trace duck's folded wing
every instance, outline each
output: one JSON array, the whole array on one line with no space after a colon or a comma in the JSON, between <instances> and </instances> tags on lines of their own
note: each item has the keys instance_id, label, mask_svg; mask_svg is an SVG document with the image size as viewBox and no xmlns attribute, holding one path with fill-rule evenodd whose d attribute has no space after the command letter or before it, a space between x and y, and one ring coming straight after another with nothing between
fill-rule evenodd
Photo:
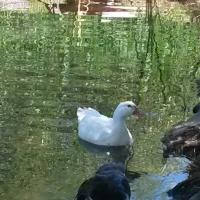
<instances>
[{"instance_id":1,"label":"duck's folded wing","mask_svg":"<svg viewBox=\"0 0 200 200\"><path fill-rule=\"evenodd\" d=\"M92 143L101 145L107 142L107 139L111 136L112 128L112 119L104 116L105 117L100 116L102 117L89 116L91 117L86 116L88 117L84 117L79 123L79 137L82 139Z\"/></svg>"},{"instance_id":2,"label":"duck's folded wing","mask_svg":"<svg viewBox=\"0 0 200 200\"><path fill-rule=\"evenodd\" d=\"M91 116L100 117L101 115L99 112L94 109L90 108L91 107L87 108L80 108L80 106L77 110L78 121L80 121L86 116Z\"/></svg>"}]
</instances>

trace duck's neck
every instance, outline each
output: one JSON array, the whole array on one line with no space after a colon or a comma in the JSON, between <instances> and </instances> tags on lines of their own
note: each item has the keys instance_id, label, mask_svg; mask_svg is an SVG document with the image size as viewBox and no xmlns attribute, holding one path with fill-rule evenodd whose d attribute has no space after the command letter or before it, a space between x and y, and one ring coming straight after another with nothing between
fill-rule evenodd
<instances>
[{"instance_id":1,"label":"duck's neck","mask_svg":"<svg viewBox=\"0 0 200 200\"><path fill-rule=\"evenodd\" d=\"M115 111L113 115L113 120L118 123L123 124L125 124L126 117L125 117L121 115L120 114L119 112Z\"/></svg>"}]
</instances>

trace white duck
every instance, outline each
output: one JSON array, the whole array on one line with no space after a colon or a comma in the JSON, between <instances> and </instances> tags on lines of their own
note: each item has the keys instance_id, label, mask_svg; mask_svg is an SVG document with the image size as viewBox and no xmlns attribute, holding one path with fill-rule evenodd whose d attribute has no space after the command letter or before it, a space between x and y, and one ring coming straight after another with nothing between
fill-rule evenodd
<instances>
[{"instance_id":1,"label":"white duck","mask_svg":"<svg viewBox=\"0 0 200 200\"><path fill-rule=\"evenodd\" d=\"M129 145L133 143L133 139L131 134L126 125L125 121L127 117L135 114L139 114L139 111L135 104L131 101L127 101L119 104L114 112L113 117L114 118L110 118L100 114L99 112L94 109L90 108L78 108L77 112L78 120L79 125L78 126L79 137L83 140L97 145L110 146L120 146Z\"/></svg>"}]
</instances>

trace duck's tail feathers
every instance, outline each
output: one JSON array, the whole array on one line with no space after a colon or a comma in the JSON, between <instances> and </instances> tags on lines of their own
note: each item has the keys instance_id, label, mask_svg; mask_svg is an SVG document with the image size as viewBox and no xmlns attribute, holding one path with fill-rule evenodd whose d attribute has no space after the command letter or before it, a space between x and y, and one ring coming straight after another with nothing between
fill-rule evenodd
<instances>
[{"instance_id":1,"label":"duck's tail feathers","mask_svg":"<svg viewBox=\"0 0 200 200\"><path fill-rule=\"evenodd\" d=\"M81 121L86 115L91 116L93 116L100 117L101 115L99 112L94 109L89 107L90 108L83 107L85 108L80 108L80 106L77 110L78 121Z\"/></svg>"},{"instance_id":2,"label":"duck's tail feathers","mask_svg":"<svg viewBox=\"0 0 200 200\"><path fill-rule=\"evenodd\" d=\"M81 121L85 116L85 112L86 108L81 108L80 106L77 110L78 121Z\"/></svg>"}]
</instances>

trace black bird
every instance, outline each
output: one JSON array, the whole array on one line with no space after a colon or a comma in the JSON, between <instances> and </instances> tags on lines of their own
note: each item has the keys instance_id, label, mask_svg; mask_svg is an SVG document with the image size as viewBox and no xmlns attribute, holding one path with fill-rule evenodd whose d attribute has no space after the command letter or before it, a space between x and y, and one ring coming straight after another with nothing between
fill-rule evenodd
<instances>
[{"instance_id":1,"label":"black bird","mask_svg":"<svg viewBox=\"0 0 200 200\"><path fill-rule=\"evenodd\" d=\"M125 168L123 164L119 163L109 163L111 164L106 164L100 167L97 171L95 175L89 179L83 182L79 188L78 192L76 196L75 200L130 200L131 193L129 184L127 179L125 175Z\"/></svg>"},{"instance_id":2,"label":"black bird","mask_svg":"<svg viewBox=\"0 0 200 200\"><path fill-rule=\"evenodd\" d=\"M168 191L168 195L174 199L175 200L199 200L200 198L200 156L199 156L193 160L189 166L187 171L188 171L189 174L188 179L180 183L172 189L173 190Z\"/></svg>"},{"instance_id":3,"label":"black bird","mask_svg":"<svg viewBox=\"0 0 200 200\"><path fill-rule=\"evenodd\" d=\"M189 119L186 122L180 123L169 130L167 133L161 140L163 144L163 155L164 157L168 157L169 155L180 156L185 156L190 159L192 159L199 155L200 151L200 103L198 103L193 109L193 111L194 115Z\"/></svg>"}]
</instances>

